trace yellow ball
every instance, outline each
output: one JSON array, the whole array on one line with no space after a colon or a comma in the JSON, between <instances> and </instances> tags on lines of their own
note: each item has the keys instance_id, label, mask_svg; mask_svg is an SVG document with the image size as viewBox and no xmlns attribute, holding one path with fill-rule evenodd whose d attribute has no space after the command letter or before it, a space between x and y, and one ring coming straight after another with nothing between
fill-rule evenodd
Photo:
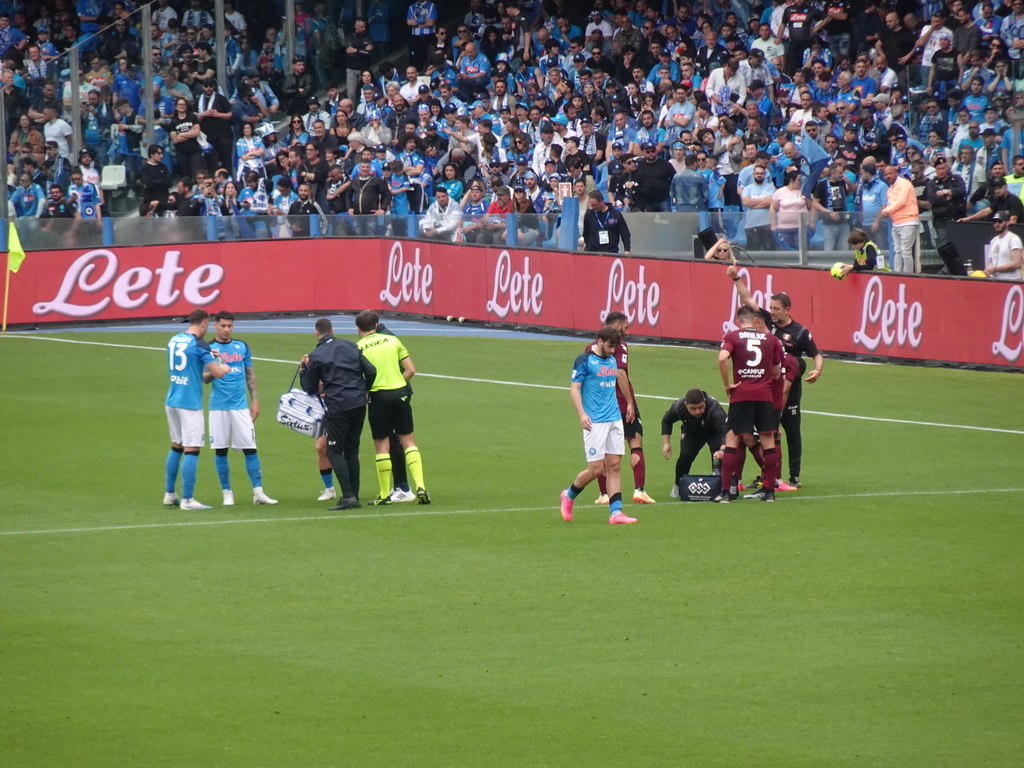
<instances>
[{"instance_id":1,"label":"yellow ball","mask_svg":"<svg viewBox=\"0 0 1024 768\"><path fill-rule=\"evenodd\" d=\"M841 280L845 279L844 268L844 264L841 262L836 262L831 268L830 272L831 276L837 280Z\"/></svg>"}]
</instances>

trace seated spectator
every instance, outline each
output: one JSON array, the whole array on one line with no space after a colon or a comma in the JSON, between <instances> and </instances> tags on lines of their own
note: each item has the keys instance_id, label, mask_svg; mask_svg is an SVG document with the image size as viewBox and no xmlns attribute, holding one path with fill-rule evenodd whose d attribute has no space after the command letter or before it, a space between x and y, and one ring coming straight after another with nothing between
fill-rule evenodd
<instances>
[{"instance_id":1,"label":"seated spectator","mask_svg":"<svg viewBox=\"0 0 1024 768\"><path fill-rule=\"evenodd\" d=\"M419 223L420 232L425 237L449 242L453 241L462 221L462 212L458 202L449 195L446 187L438 187L436 191L436 200L429 207Z\"/></svg>"}]
</instances>

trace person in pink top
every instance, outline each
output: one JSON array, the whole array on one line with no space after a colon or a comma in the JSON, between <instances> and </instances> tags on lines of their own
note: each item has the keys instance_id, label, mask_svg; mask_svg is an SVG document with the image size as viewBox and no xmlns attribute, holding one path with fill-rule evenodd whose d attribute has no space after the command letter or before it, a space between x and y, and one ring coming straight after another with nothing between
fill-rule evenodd
<instances>
[{"instance_id":1,"label":"person in pink top","mask_svg":"<svg viewBox=\"0 0 1024 768\"><path fill-rule=\"evenodd\" d=\"M889 186L887 193L887 205L879 212L879 218L888 216L892 223L892 240L894 248L894 271L899 272L912 273L917 271L917 246L920 223L918 204L913 185L908 179L901 177L896 165L886 165L883 170L883 175ZM877 220L871 229L875 230L878 226Z\"/></svg>"},{"instance_id":2,"label":"person in pink top","mask_svg":"<svg viewBox=\"0 0 1024 768\"><path fill-rule=\"evenodd\" d=\"M801 191L801 174L794 166L785 171L784 186L775 191L771 199L769 215L771 229L780 243L789 248L795 250L799 249L799 232L801 225L801 215L810 209L810 201L804 197Z\"/></svg>"}]
</instances>

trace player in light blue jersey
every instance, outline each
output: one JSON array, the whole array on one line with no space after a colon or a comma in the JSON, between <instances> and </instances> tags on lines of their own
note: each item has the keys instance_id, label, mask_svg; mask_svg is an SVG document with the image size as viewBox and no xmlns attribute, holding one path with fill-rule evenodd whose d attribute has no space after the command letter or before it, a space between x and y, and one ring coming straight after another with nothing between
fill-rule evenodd
<instances>
[{"instance_id":1,"label":"player in light blue jersey","mask_svg":"<svg viewBox=\"0 0 1024 768\"><path fill-rule=\"evenodd\" d=\"M637 522L636 518L626 516L622 511L621 477L620 473L625 444L622 420L616 396L617 374L615 351L621 340L621 333L613 326L605 326L598 332L596 343L576 358L573 367L570 394L583 430L587 468L578 474L572 485L561 494L561 514L567 522L572 520L574 501L590 482L603 473L606 477L610 511L609 524L628 524ZM627 418L632 419L633 407L631 403L627 407Z\"/></svg>"},{"instance_id":2,"label":"player in light blue jersey","mask_svg":"<svg viewBox=\"0 0 1024 768\"><path fill-rule=\"evenodd\" d=\"M171 439L171 449L166 461L166 481L164 506L179 506L184 510L198 510L211 508L195 500L194 495L199 453L204 441L203 404L203 373L208 371L213 378L218 379L230 372L230 366L220 362L205 340L210 316L206 310L196 308L188 315L188 330L177 334L167 343L169 388L165 403ZM182 498L175 497L175 489L180 468L182 479Z\"/></svg>"},{"instance_id":3,"label":"player in light blue jersey","mask_svg":"<svg viewBox=\"0 0 1024 768\"><path fill-rule=\"evenodd\" d=\"M81 168L77 166L72 169L70 176L71 182L68 187L67 200L75 202L83 219L102 219L101 203L101 194L95 184L84 181Z\"/></svg>"},{"instance_id":4,"label":"player in light blue jersey","mask_svg":"<svg viewBox=\"0 0 1024 768\"><path fill-rule=\"evenodd\" d=\"M253 504L258 505L275 505L277 501L268 497L263 491L261 465L256 448L254 422L259 416L259 407L256 380L249 348L246 342L233 338L234 315L227 311L222 311L214 315L215 339L210 345L212 351L219 354L219 360L229 366L229 372L217 379L208 371L203 373L203 382L213 383L209 406L209 436L211 447L215 452L215 466L222 486L224 506L234 506L234 498L230 483L228 449L241 450L245 457L245 466L253 487ZM252 403L247 398L247 390Z\"/></svg>"}]
</instances>

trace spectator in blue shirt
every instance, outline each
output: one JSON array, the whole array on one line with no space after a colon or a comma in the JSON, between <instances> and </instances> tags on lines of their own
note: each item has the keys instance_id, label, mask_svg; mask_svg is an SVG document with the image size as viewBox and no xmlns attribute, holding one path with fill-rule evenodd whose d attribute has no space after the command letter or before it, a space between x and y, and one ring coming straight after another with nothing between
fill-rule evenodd
<instances>
[{"instance_id":1,"label":"spectator in blue shirt","mask_svg":"<svg viewBox=\"0 0 1024 768\"><path fill-rule=\"evenodd\" d=\"M463 101L472 101L477 94L485 95L490 81L490 74L491 66L488 58L478 51L476 44L471 42L466 45L463 54L458 63L457 86L459 94Z\"/></svg>"}]
</instances>

